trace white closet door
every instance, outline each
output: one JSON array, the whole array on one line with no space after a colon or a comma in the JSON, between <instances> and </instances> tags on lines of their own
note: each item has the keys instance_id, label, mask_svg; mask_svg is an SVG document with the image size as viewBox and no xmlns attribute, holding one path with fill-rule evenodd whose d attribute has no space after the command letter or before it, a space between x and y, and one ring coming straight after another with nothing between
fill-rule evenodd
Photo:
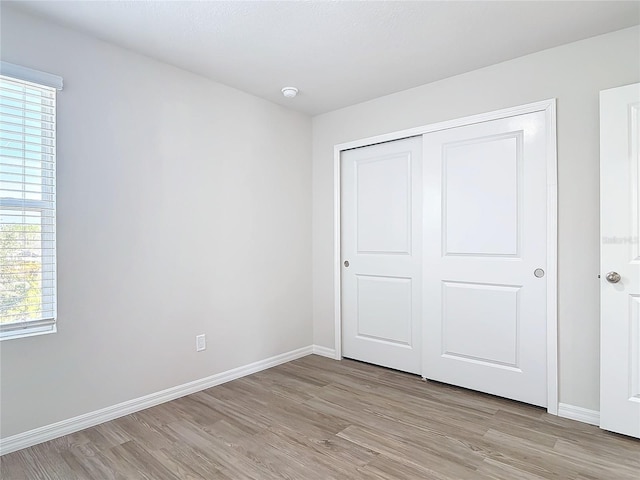
<instances>
[{"instance_id":1,"label":"white closet door","mask_svg":"<svg viewBox=\"0 0 640 480\"><path fill-rule=\"evenodd\" d=\"M422 137L415 137L346 151L341 156L342 281L343 356L412 373L421 373L421 338L422 182Z\"/></svg>"},{"instance_id":2,"label":"white closet door","mask_svg":"<svg viewBox=\"0 0 640 480\"><path fill-rule=\"evenodd\" d=\"M546 254L546 223L547 203L546 172L546 119L542 111L435 132L424 136L425 204L424 312L425 316L423 377L542 406L547 406Z\"/></svg>"},{"instance_id":3,"label":"white closet door","mask_svg":"<svg viewBox=\"0 0 640 480\"><path fill-rule=\"evenodd\" d=\"M600 99L601 133L600 171L601 181L601 329L601 399L600 424L601 428L640 438L640 245L640 83L601 92Z\"/></svg>"}]
</instances>

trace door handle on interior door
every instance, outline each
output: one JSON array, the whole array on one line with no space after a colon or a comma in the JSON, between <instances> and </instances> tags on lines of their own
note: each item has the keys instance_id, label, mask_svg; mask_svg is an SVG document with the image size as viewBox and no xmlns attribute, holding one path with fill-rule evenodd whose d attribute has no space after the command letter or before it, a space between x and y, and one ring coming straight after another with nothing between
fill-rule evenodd
<instances>
[{"instance_id":1,"label":"door handle on interior door","mask_svg":"<svg viewBox=\"0 0 640 480\"><path fill-rule=\"evenodd\" d=\"M349 261L345 260L344 262L344 266L347 267L349 267L350 264Z\"/></svg>"},{"instance_id":2,"label":"door handle on interior door","mask_svg":"<svg viewBox=\"0 0 640 480\"><path fill-rule=\"evenodd\" d=\"M621 281L621 275L614 271L611 272L607 273L605 279L610 283L615 284Z\"/></svg>"}]
</instances>

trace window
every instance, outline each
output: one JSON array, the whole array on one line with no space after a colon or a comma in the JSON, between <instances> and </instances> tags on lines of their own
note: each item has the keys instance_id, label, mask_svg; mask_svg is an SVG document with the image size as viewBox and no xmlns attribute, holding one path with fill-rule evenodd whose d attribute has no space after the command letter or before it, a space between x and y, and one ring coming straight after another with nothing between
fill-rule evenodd
<instances>
[{"instance_id":1,"label":"window","mask_svg":"<svg viewBox=\"0 0 640 480\"><path fill-rule=\"evenodd\" d=\"M56 90L62 88L62 78L1 61L0 66L0 339L12 338L54 332L56 319L56 117Z\"/></svg>"}]
</instances>

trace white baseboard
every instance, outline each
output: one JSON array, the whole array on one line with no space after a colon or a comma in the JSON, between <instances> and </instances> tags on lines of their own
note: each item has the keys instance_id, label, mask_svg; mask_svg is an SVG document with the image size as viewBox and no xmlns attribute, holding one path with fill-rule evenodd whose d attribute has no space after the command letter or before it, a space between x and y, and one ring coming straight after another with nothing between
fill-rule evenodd
<instances>
[{"instance_id":1,"label":"white baseboard","mask_svg":"<svg viewBox=\"0 0 640 480\"><path fill-rule=\"evenodd\" d=\"M572 405L561 403L558 404L558 416L598 426L600 425L600 415L599 411L592 410Z\"/></svg>"},{"instance_id":2,"label":"white baseboard","mask_svg":"<svg viewBox=\"0 0 640 480\"><path fill-rule=\"evenodd\" d=\"M313 354L314 354L326 357L333 359L336 359L336 354L335 349L333 349L325 347L318 345L313 345L312 350L313 348Z\"/></svg>"},{"instance_id":3,"label":"white baseboard","mask_svg":"<svg viewBox=\"0 0 640 480\"><path fill-rule=\"evenodd\" d=\"M217 374L134 399L68 419L5 438L0 440L0 456L69 434L172 400L239 378L315 353L315 346L307 346Z\"/></svg>"}]
</instances>

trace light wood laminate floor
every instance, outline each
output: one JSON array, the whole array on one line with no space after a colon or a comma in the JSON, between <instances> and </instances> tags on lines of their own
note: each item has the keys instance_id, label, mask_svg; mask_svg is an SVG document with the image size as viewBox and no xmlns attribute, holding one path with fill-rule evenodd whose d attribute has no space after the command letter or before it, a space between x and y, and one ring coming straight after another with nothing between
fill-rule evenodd
<instances>
[{"instance_id":1,"label":"light wood laminate floor","mask_svg":"<svg viewBox=\"0 0 640 480\"><path fill-rule=\"evenodd\" d=\"M508 479L615 480L640 479L640 441L602 431L596 427L548 415L543 409L441 384L421 381L419 377L348 360L339 362L316 356L310 356L67 436L3 456L0 461L2 479L129 479L340 479Z\"/></svg>"}]
</instances>

